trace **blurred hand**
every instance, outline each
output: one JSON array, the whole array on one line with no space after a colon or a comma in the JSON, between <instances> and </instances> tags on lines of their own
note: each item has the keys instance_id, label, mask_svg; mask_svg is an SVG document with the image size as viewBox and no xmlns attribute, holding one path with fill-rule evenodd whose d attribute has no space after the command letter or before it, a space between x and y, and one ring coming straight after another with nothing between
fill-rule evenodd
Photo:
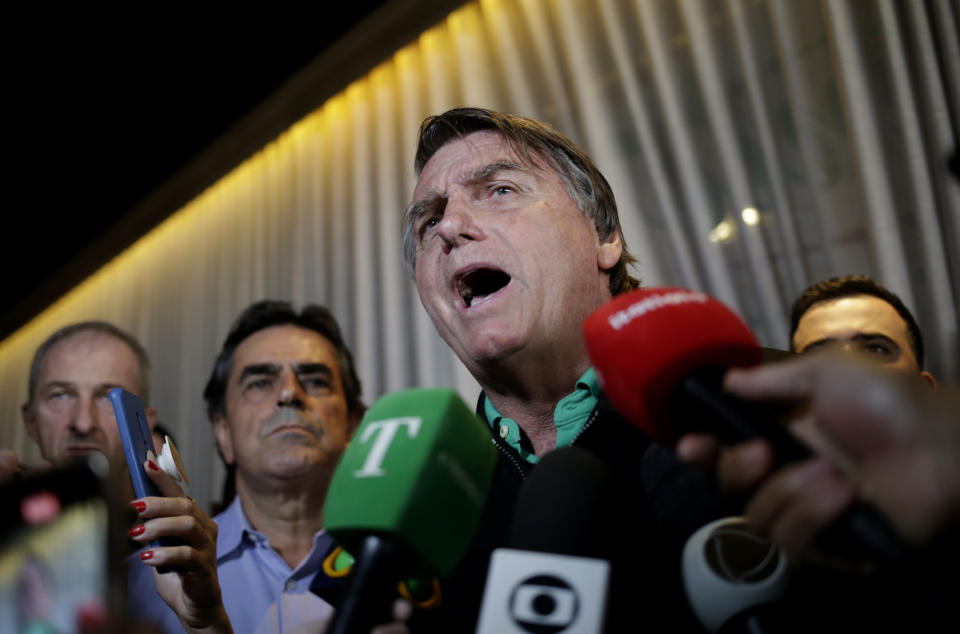
<instances>
[{"instance_id":1,"label":"blurred hand","mask_svg":"<svg viewBox=\"0 0 960 634\"><path fill-rule=\"evenodd\" d=\"M13 451L6 449L0 449L0 485L4 484L12 478L16 471L19 464L19 460L17 456Z\"/></svg>"},{"instance_id":2,"label":"blurred hand","mask_svg":"<svg viewBox=\"0 0 960 634\"><path fill-rule=\"evenodd\" d=\"M819 354L748 370L731 370L724 379L727 390L745 400L768 400L800 403L806 406L790 424L792 431L817 452L817 458L789 465L771 474L771 448L760 439L721 449L711 435L688 434L677 444L677 453L683 460L715 469L721 489L729 493L752 494L744 510L753 529L765 532L788 550L803 552L824 528L830 525L858 495L883 510L903 536L915 544L923 544L960 516L960 424L955 419L960 407L954 394L931 392L917 375L875 367L846 356Z\"/></svg>"}]
</instances>

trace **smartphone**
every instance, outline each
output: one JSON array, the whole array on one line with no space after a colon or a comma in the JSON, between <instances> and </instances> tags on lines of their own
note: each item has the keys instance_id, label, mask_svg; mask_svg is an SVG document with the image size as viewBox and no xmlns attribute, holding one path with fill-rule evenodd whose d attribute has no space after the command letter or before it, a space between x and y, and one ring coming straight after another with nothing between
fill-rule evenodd
<instances>
[{"instance_id":1,"label":"smartphone","mask_svg":"<svg viewBox=\"0 0 960 634\"><path fill-rule=\"evenodd\" d=\"M158 489L147 476L143 466L147 458L147 452L154 450L153 438L142 401L139 397L121 388L112 388L109 393L117 422L123 447L135 494L138 498L161 495ZM181 545L183 541L173 538L160 538L150 542L150 548ZM172 569L168 566L158 566L158 572L165 573Z\"/></svg>"},{"instance_id":2,"label":"smartphone","mask_svg":"<svg viewBox=\"0 0 960 634\"><path fill-rule=\"evenodd\" d=\"M0 632L55 634L79 632L84 623L101 622L107 615L116 613L123 605L123 575L119 574L126 539L117 526L120 514L110 498L112 491L107 480L108 466L99 465L99 474L86 462L64 468L26 475L11 481L0 489Z\"/></svg>"}]
</instances>

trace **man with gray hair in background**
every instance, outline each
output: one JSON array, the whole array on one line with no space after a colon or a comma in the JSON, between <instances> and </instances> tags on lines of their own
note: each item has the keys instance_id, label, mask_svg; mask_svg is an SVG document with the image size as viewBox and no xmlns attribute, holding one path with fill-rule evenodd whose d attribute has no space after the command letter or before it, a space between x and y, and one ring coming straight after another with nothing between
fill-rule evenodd
<instances>
[{"instance_id":1,"label":"man with gray hair in background","mask_svg":"<svg viewBox=\"0 0 960 634\"><path fill-rule=\"evenodd\" d=\"M64 326L52 334L37 348L30 369L27 401L20 408L28 436L38 445L43 459L53 466L60 466L95 452L102 453L116 470L126 467L119 431L109 396L111 388L120 387L140 397L145 403L149 403L150 364L147 353L141 344L128 333L105 321L85 321ZM156 420L156 409L145 407L151 429Z\"/></svg>"}]
</instances>

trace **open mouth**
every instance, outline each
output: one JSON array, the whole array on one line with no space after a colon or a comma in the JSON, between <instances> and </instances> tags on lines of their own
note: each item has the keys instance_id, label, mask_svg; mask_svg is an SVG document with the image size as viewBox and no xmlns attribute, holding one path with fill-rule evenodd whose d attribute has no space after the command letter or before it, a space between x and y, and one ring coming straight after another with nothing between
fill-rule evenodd
<instances>
[{"instance_id":1,"label":"open mouth","mask_svg":"<svg viewBox=\"0 0 960 634\"><path fill-rule=\"evenodd\" d=\"M499 270L483 268L471 271L459 278L457 286L460 295L466 306L470 307L473 303L478 302L495 293L507 285L511 279L509 275Z\"/></svg>"}]
</instances>

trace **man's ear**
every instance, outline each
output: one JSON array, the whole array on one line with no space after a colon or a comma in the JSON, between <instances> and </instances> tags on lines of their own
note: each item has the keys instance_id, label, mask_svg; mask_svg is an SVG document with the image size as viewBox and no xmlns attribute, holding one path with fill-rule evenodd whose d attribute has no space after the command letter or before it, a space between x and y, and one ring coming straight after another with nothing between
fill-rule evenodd
<instances>
[{"instance_id":1,"label":"man's ear","mask_svg":"<svg viewBox=\"0 0 960 634\"><path fill-rule=\"evenodd\" d=\"M608 271L614 267L620 259L623 251L621 237L619 231L614 231L606 238L601 240L598 247L597 260L599 269L603 271Z\"/></svg>"},{"instance_id":2,"label":"man's ear","mask_svg":"<svg viewBox=\"0 0 960 634\"><path fill-rule=\"evenodd\" d=\"M24 403L21 407L22 418L28 435L34 443L39 444L39 435L37 427L37 421L30 403Z\"/></svg>"},{"instance_id":3,"label":"man's ear","mask_svg":"<svg viewBox=\"0 0 960 634\"><path fill-rule=\"evenodd\" d=\"M935 391L937 388L937 383L935 379L931 373L927 371L922 371L920 374L922 379L929 385L931 389Z\"/></svg>"},{"instance_id":4,"label":"man's ear","mask_svg":"<svg viewBox=\"0 0 960 634\"><path fill-rule=\"evenodd\" d=\"M149 407L145 407L145 412L149 429L153 431L158 421L158 412L156 408L151 406L147 406Z\"/></svg>"},{"instance_id":5,"label":"man's ear","mask_svg":"<svg viewBox=\"0 0 960 634\"><path fill-rule=\"evenodd\" d=\"M214 433L221 453L227 465L234 465L234 454L232 444L232 439L228 423L222 414L216 414L213 418Z\"/></svg>"}]
</instances>

